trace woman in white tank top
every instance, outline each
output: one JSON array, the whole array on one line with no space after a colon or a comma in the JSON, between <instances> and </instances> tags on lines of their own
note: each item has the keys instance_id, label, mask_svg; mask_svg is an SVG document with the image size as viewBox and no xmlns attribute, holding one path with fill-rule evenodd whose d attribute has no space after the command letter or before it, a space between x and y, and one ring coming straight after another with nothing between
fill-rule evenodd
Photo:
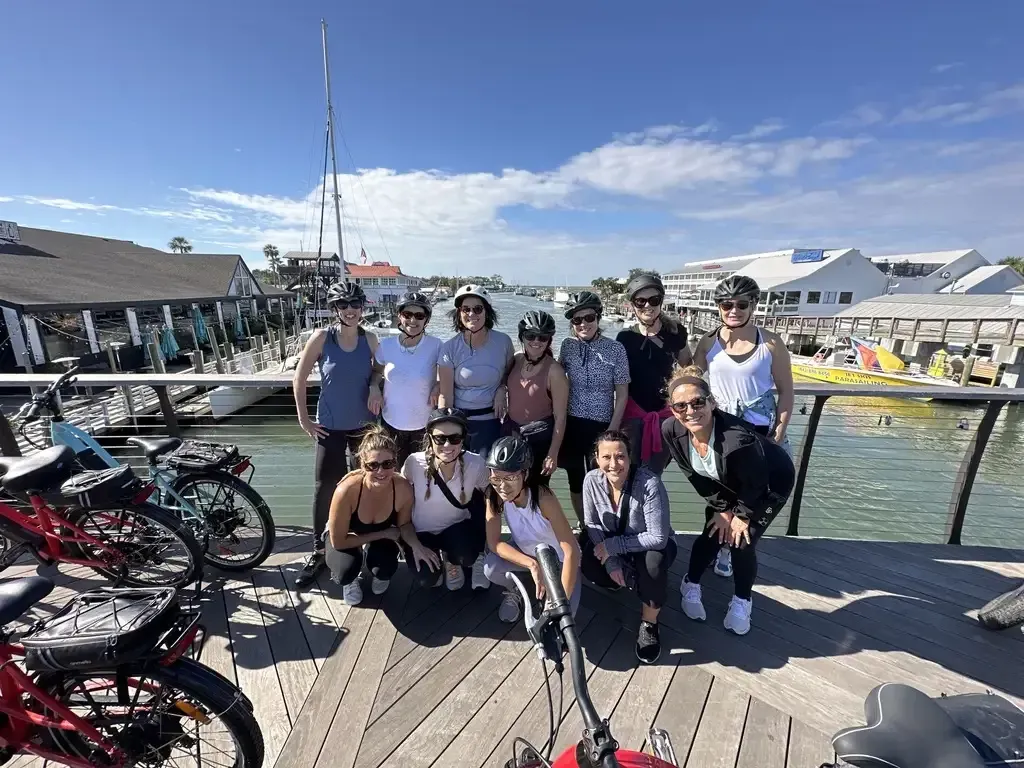
<instances>
[{"instance_id":1,"label":"woman in white tank top","mask_svg":"<svg viewBox=\"0 0 1024 768\"><path fill-rule=\"evenodd\" d=\"M539 544L548 544L554 549L562 564L561 583L574 614L578 606L581 589L579 574L580 553L578 543L556 497L546 486L540 485L536 477L529 479L533 458L529 443L517 434L498 439L491 447L486 461L490 474L490 486L486 492L486 527L489 552L484 559L484 572L490 582L506 589L499 610L499 620L508 623L518 622L522 611L522 597L509 576L513 571L532 576L538 601L544 597L544 587L538 563L533 554ZM502 539L502 523L507 526L511 535L507 542Z\"/></svg>"}]
</instances>

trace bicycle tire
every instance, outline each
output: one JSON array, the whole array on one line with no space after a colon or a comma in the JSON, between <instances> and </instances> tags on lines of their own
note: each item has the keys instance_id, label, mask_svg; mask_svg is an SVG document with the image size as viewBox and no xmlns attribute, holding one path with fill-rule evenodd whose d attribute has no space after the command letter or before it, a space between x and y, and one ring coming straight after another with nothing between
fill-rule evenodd
<instances>
[{"instance_id":1,"label":"bicycle tire","mask_svg":"<svg viewBox=\"0 0 1024 768\"><path fill-rule=\"evenodd\" d=\"M66 703L61 697L69 695L69 686L81 681L93 680L110 676L119 682L127 676L145 678L170 686L201 705L204 712L215 714L223 722L237 747L238 754L233 768L262 768L265 750L263 734L251 707L239 688L199 662L183 658L166 667L156 664L129 667L112 670L84 670L72 672L48 673L40 678L39 683L54 698ZM61 731L49 730L50 738L58 746L70 754L85 752L87 747L79 735Z\"/></svg>"},{"instance_id":2,"label":"bicycle tire","mask_svg":"<svg viewBox=\"0 0 1024 768\"><path fill-rule=\"evenodd\" d=\"M259 546L253 556L242 560L228 560L220 558L210 552L210 543L217 539L207 530L207 542L203 552L205 562L221 570L229 572L243 572L259 566L269 557L273 550L276 539L276 529L271 510L260 494L241 478L223 471L194 471L178 475L171 485L172 491L186 499L185 491L189 485L199 482L216 483L243 497L254 510L261 523L264 534ZM205 509L201 514L206 515Z\"/></svg>"},{"instance_id":3,"label":"bicycle tire","mask_svg":"<svg viewBox=\"0 0 1024 768\"><path fill-rule=\"evenodd\" d=\"M203 574L203 551L185 524L175 515L151 503L144 502L140 504L128 504L121 508L158 525L165 529L184 546L189 556L189 562L185 571L174 579L156 582L149 580L132 577L115 569L96 566L90 566L93 570L109 579L117 585L140 587L168 586L179 589L200 580ZM109 510L78 509L68 515L69 521L81 527L84 519L91 515ZM103 540L103 536L92 533L98 539Z\"/></svg>"},{"instance_id":4,"label":"bicycle tire","mask_svg":"<svg viewBox=\"0 0 1024 768\"><path fill-rule=\"evenodd\" d=\"M1001 630L1010 628L1024 622L1024 582L1016 588L996 597L979 610L978 621L984 628L992 630Z\"/></svg>"}]
</instances>

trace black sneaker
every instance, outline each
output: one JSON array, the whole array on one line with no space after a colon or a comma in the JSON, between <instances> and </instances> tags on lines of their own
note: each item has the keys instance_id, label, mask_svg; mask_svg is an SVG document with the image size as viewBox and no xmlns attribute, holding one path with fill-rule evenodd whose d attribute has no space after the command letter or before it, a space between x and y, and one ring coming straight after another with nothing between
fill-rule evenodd
<instances>
[{"instance_id":1,"label":"black sneaker","mask_svg":"<svg viewBox=\"0 0 1024 768\"><path fill-rule=\"evenodd\" d=\"M323 552L315 551L307 557L294 583L296 588L302 588L311 584L316 578L320 570L324 567L325 561Z\"/></svg>"},{"instance_id":2,"label":"black sneaker","mask_svg":"<svg viewBox=\"0 0 1024 768\"><path fill-rule=\"evenodd\" d=\"M645 621L641 621L636 647L636 655L640 662L646 664L652 664L658 660L661 654L661 645L658 625Z\"/></svg>"}]
</instances>

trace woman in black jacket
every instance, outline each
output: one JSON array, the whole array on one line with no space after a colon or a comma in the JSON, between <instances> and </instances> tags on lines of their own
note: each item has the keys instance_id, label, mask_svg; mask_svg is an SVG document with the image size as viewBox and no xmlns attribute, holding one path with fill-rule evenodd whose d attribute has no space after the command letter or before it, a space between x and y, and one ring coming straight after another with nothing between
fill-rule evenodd
<instances>
[{"instance_id":1,"label":"woman in black jacket","mask_svg":"<svg viewBox=\"0 0 1024 768\"><path fill-rule=\"evenodd\" d=\"M675 417L663 423L662 433L671 455L696 490L706 501L707 534L699 536L692 545L688 573L681 586L683 611L690 619L704 621L706 615L701 599L700 579L724 544L732 549L735 591L723 626L741 636L750 629L751 594L757 571L756 542L784 506L793 487L795 476L793 463L784 449L759 433L746 421L718 409L700 369L692 366L683 370L668 386L669 405Z\"/></svg>"}]
</instances>

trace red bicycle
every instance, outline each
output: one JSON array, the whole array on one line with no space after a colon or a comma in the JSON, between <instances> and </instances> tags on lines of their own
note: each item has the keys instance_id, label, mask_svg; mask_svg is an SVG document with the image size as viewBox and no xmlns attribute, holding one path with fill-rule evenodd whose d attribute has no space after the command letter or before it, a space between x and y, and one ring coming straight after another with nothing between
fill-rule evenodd
<instances>
[{"instance_id":1,"label":"red bicycle","mask_svg":"<svg viewBox=\"0 0 1024 768\"><path fill-rule=\"evenodd\" d=\"M25 457L0 457L0 484L12 498L11 504L0 500L0 569L6 568L27 551L42 564L65 563L87 566L116 583L138 586L183 586L199 580L202 575L203 552L181 520L147 501L155 486L141 482L129 466L76 473L74 451L67 446L55 446Z\"/></svg>"},{"instance_id":2,"label":"red bicycle","mask_svg":"<svg viewBox=\"0 0 1024 768\"><path fill-rule=\"evenodd\" d=\"M99 589L77 596L53 617L38 623L20 638L6 628L0 630L0 765L18 754L29 754L78 768L179 765L211 763L239 768L261 768L264 750L263 737L249 701L234 684L186 655L203 635L198 610L181 606L174 588L151 589ZM0 624L15 621L54 588L51 580L35 576L0 583Z\"/></svg>"}]
</instances>

